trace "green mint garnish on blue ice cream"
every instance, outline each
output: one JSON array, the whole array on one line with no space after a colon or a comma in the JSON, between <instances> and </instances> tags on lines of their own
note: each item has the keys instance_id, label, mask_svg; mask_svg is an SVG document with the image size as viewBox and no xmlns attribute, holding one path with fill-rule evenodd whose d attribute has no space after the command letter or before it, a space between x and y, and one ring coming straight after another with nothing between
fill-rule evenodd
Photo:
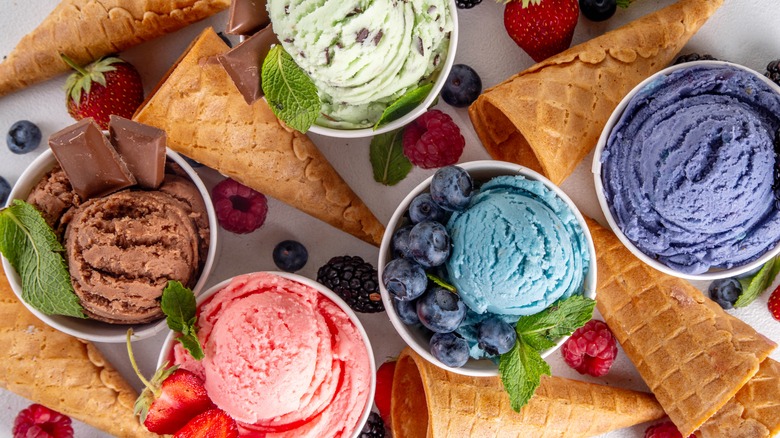
<instances>
[{"instance_id":1,"label":"green mint garnish on blue ice cream","mask_svg":"<svg viewBox=\"0 0 780 438\"><path fill-rule=\"evenodd\" d=\"M197 306L195 297L193 292L177 281L169 281L163 292L161 302L161 308L166 317L167 324L170 329L181 334L177 339L193 358L199 360L203 358L204 354L197 335Z\"/></svg>"},{"instance_id":2,"label":"green mint garnish on blue ice cream","mask_svg":"<svg viewBox=\"0 0 780 438\"><path fill-rule=\"evenodd\" d=\"M745 307L751 303L769 287L780 272L780 255L771 259L766 263L762 267L759 271L752 275L738 280L742 286L743 292L734 304L734 307Z\"/></svg>"},{"instance_id":3,"label":"green mint garnish on blue ice cream","mask_svg":"<svg viewBox=\"0 0 780 438\"><path fill-rule=\"evenodd\" d=\"M369 156L373 171L375 181L388 186L394 185L405 178L412 169L412 164L409 160L403 153L403 129L400 129L375 136L370 143L370 151Z\"/></svg>"},{"instance_id":4,"label":"green mint garnish on blue ice cream","mask_svg":"<svg viewBox=\"0 0 780 438\"><path fill-rule=\"evenodd\" d=\"M302 133L306 132L319 116L321 104L315 85L309 76L296 64L292 58L280 45L276 45L270 51L264 60L261 73L263 92L274 114L292 128Z\"/></svg>"},{"instance_id":5,"label":"green mint garnish on blue ice cream","mask_svg":"<svg viewBox=\"0 0 780 438\"><path fill-rule=\"evenodd\" d=\"M426 99L433 87L433 83L428 83L411 89L404 94L385 109L373 128L375 130L382 126L395 120L399 119L410 112Z\"/></svg>"},{"instance_id":6,"label":"green mint garnish on blue ice cream","mask_svg":"<svg viewBox=\"0 0 780 438\"><path fill-rule=\"evenodd\" d=\"M0 211L0 251L9 261L21 278L22 292L22 299L34 308L47 315L63 315L81 318L86 318L72 285L63 255L64 249L54 233L37 210L31 205L19 200L14 200L12 204Z\"/></svg>"},{"instance_id":7,"label":"green mint garnish on blue ice cream","mask_svg":"<svg viewBox=\"0 0 780 438\"><path fill-rule=\"evenodd\" d=\"M541 381L541 375L551 375L550 367L541 356L541 351L554 346L560 337L569 335L589 321L592 317L595 301L580 295L574 295L566 299L558 301L543 311L536 314L520 318L516 325L517 340L515 346L508 352L500 356L499 372L503 385L509 396L512 409L518 412L530 400Z\"/></svg>"}]
</instances>

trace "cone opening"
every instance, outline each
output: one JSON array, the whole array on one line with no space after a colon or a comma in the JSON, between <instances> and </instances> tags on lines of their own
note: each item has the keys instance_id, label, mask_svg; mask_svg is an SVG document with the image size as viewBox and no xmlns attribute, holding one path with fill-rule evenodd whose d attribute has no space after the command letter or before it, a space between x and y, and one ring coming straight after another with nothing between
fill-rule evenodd
<instances>
[{"instance_id":1,"label":"cone opening","mask_svg":"<svg viewBox=\"0 0 780 438\"><path fill-rule=\"evenodd\" d=\"M484 123L489 123L492 131L482 138L486 149L494 159L512 162L525 166L550 178L544 170L536 154L527 140L506 115L489 101L485 101L481 106L481 117Z\"/></svg>"},{"instance_id":2,"label":"cone opening","mask_svg":"<svg viewBox=\"0 0 780 438\"><path fill-rule=\"evenodd\" d=\"M408 355L402 355L397 362L393 380L391 400L391 419L393 426L393 438L424 438L428 436L429 422L429 415L424 386L420 372L414 359Z\"/></svg>"}]
</instances>

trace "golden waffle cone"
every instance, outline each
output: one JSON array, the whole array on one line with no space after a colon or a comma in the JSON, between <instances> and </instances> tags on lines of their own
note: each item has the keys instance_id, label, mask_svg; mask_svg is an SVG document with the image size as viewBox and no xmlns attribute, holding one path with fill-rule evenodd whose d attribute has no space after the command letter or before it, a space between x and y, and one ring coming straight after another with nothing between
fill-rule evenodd
<instances>
[{"instance_id":1,"label":"golden waffle cone","mask_svg":"<svg viewBox=\"0 0 780 438\"><path fill-rule=\"evenodd\" d=\"M105 359L97 348L90 343L52 329L39 320L20 303L12 291L5 276L0 274L0 373L0 386L33 401L119 437L153 437L158 435L147 432L132 412L137 393Z\"/></svg>"},{"instance_id":2,"label":"golden waffle cone","mask_svg":"<svg viewBox=\"0 0 780 438\"><path fill-rule=\"evenodd\" d=\"M485 91L468 110L476 132L493 159L515 162L540 172L557 184L569 176L580 161L594 148L607 120L622 98L641 81L668 65L689 39L721 4L723 0L680 0L679 2L545 60Z\"/></svg>"},{"instance_id":3,"label":"golden waffle cone","mask_svg":"<svg viewBox=\"0 0 780 438\"><path fill-rule=\"evenodd\" d=\"M67 55L79 64L84 65L103 56L121 51L143 42L180 29L190 24L208 17L228 7L231 0L185 0L171 1L149 0L62 0L38 27L24 37L0 65L0 96L4 95L71 70L60 58L61 53Z\"/></svg>"},{"instance_id":4,"label":"golden waffle cone","mask_svg":"<svg viewBox=\"0 0 780 438\"><path fill-rule=\"evenodd\" d=\"M631 361L683 436L688 436L724 406L757 372L760 364L776 346L773 342L755 331L752 327L728 314L686 281L660 272L643 263L624 246L611 231L588 219L588 223L596 249L599 275L597 307Z\"/></svg>"},{"instance_id":5,"label":"golden waffle cone","mask_svg":"<svg viewBox=\"0 0 780 438\"><path fill-rule=\"evenodd\" d=\"M555 437L575 438L592 436L662 418L665 413L651 394L544 375L540 385L531 401L518 413L513 411L499 377L470 377L446 371L428 362L407 347L399 357L394 374L391 398L391 421L394 438L499 437L503 438L518 437L540 438Z\"/></svg>"},{"instance_id":6,"label":"golden waffle cone","mask_svg":"<svg viewBox=\"0 0 780 438\"><path fill-rule=\"evenodd\" d=\"M224 69L216 60L216 55L226 52L229 48L210 27L204 31L177 63L155 92L135 114L134 120L166 130L169 147L225 174L256 190L280 200L363 240L378 246L385 228L337 173L308 137L282 125L264 99L248 105Z\"/></svg>"},{"instance_id":7,"label":"golden waffle cone","mask_svg":"<svg viewBox=\"0 0 780 438\"><path fill-rule=\"evenodd\" d=\"M728 437L733 438L758 438L771 437L780 432L780 363L771 359L767 359L762 362L758 372L726 405L711 418L704 423L696 434L700 438Z\"/></svg>"}]
</instances>

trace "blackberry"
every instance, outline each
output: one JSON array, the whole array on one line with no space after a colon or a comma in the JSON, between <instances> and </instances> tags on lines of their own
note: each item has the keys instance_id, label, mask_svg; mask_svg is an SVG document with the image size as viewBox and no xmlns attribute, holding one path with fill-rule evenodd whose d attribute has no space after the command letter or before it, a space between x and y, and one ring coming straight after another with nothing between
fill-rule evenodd
<instances>
[{"instance_id":1,"label":"blackberry","mask_svg":"<svg viewBox=\"0 0 780 438\"><path fill-rule=\"evenodd\" d=\"M718 60L712 56L708 54L701 55L697 53L691 53L686 55L681 55L676 58L672 65L676 65L688 62L696 61L709 60Z\"/></svg>"},{"instance_id":2,"label":"blackberry","mask_svg":"<svg viewBox=\"0 0 780 438\"><path fill-rule=\"evenodd\" d=\"M765 74L768 78L780 86L780 59L776 60L772 61L767 65L767 71Z\"/></svg>"},{"instance_id":3,"label":"blackberry","mask_svg":"<svg viewBox=\"0 0 780 438\"><path fill-rule=\"evenodd\" d=\"M385 311L378 288L378 276L377 271L370 263L366 262L359 256L340 256L333 258L326 264L319 268L317 275L317 281L334 291L355 311L365 313L373 313Z\"/></svg>"},{"instance_id":4,"label":"blackberry","mask_svg":"<svg viewBox=\"0 0 780 438\"><path fill-rule=\"evenodd\" d=\"M458 9L470 9L477 5L478 4L480 4L482 0L456 0L456 5Z\"/></svg>"},{"instance_id":5,"label":"blackberry","mask_svg":"<svg viewBox=\"0 0 780 438\"><path fill-rule=\"evenodd\" d=\"M385 426L384 422L379 414L375 412L371 412L369 417L366 423L360 433L359 438L384 438L386 434Z\"/></svg>"}]
</instances>

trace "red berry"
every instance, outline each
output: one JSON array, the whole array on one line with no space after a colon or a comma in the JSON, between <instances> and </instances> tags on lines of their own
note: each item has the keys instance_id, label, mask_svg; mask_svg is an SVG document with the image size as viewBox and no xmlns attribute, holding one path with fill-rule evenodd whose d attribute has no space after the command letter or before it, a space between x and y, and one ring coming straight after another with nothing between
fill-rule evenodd
<instances>
[{"instance_id":1,"label":"red berry","mask_svg":"<svg viewBox=\"0 0 780 438\"><path fill-rule=\"evenodd\" d=\"M563 357L566 363L581 374L588 374L595 377L599 377L607 374L615 360L617 353L616 341L608 326L603 321L591 320L582 327L576 330L563 345L562 349Z\"/></svg>"},{"instance_id":2,"label":"red berry","mask_svg":"<svg viewBox=\"0 0 780 438\"><path fill-rule=\"evenodd\" d=\"M204 412L195 417L179 430L175 433L174 438L237 438L239 434L236 421L226 413L218 408L214 408Z\"/></svg>"},{"instance_id":3,"label":"red berry","mask_svg":"<svg viewBox=\"0 0 780 438\"><path fill-rule=\"evenodd\" d=\"M72 438L74 435L70 418L39 404L33 404L19 413L14 422L13 433L13 438Z\"/></svg>"},{"instance_id":4,"label":"red berry","mask_svg":"<svg viewBox=\"0 0 780 438\"><path fill-rule=\"evenodd\" d=\"M441 167L456 163L462 154L465 144L465 140L459 129L450 116L438 110L429 110L406 127L403 134L403 152L412 163L419 167L427 169Z\"/></svg>"},{"instance_id":5,"label":"red berry","mask_svg":"<svg viewBox=\"0 0 780 438\"><path fill-rule=\"evenodd\" d=\"M772 316L775 320L780 321L780 284L772 293L769 298L768 303L768 308Z\"/></svg>"},{"instance_id":6,"label":"red berry","mask_svg":"<svg viewBox=\"0 0 780 438\"><path fill-rule=\"evenodd\" d=\"M384 363L378 368L376 378L375 403L385 424L389 424L391 416L390 414L391 404L391 394L394 371L395 371L396 361L392 360Z\"/></svg>"},{"instance_id":7,"label":"red berry","mask_svg":"<svg viewBox=\"0 0 780 438\"><path fill-rule=\"evenodd\" d=\"M250 233L263 225L268 211L266 196L228 177L212 189L212 199L220 225L225 229L234 233L241 234Z\"/></svg>"},{"instance_id":8,"label":"red berry","mask_svg":"<svg viewBox=\"0 0 780 438\"><path fill-rule=\"evenodd\" d=\"M670 421L665 422L651 426L645 431L644 438L682 438L681 434L674 424ZM687 438L695 438L694 433Z\"/></svg>"},{"instance_id":9,"label":"red berry","mask_svg":"<svg viewBox=\"0 0 780 438\"><path fill-rule=\"evenodd\" d=\"M534 61L539 62L566 49L570 46L579 15L579 9L578 0L513 0L506 4L504 16L504 23L508 34Z\"/></svg>"}]
</instances>

